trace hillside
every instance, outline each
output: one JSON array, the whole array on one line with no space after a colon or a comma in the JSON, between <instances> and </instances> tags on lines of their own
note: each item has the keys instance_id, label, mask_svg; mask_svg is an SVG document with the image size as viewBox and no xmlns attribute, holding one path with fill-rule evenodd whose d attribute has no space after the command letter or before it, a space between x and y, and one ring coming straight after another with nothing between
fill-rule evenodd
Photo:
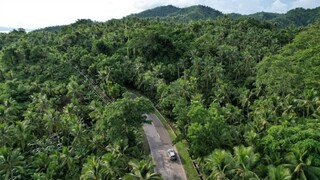
<instances>
[{"instance_id":1,"label":"hillside","mask_svg":"<svg viewBox=\"0 0 320 180\"><path fill-rule=\"evenodd\" d=\"M179 11L181 9L170 5L167 6L163 6L157 7L156 8L147 10L137 14L132 15L134 16L139 17L151 18L156 17L166 17L171 15Z\"/></svg>"},{"instance_id":2,"label":"hillside","mask_svg":"<svg viewBox=\"0 0 320 180\"><path fill-rule=\"evenodd\" d=\"M282 15L278 13L259 12L257 13L256 13L248 15L244 15L244 17L250 17L254 18L258 20L267 20L265 21L271 20L280 16ZM241 18L241 15L240 16Z\"/></svg>"},{"instance_id":3,"label":"hillside","mask_svg":"<svg viewBox=\"0 0 320 180\"><path fill-rule=\"evenodd\" d=\"M188 22L198 20L210 19L214 19L225 15L226 16L236 19L239 18L253 18L262 21L266 21L271 23L279 27L286 27L290 25L301 26L306 26L315 22L320 19L320 7L312 9L297 8L289 11L284 14L264 12L258 12L253 14L247 15L243 15L235 13L225 14L219 11L209 7L200 5L182 8L175 7L171 5L166 6L162 6L152 9L147 10L137 14L130 15L130 17L153 18L159 17L163 20L172 19L182 22Z\"/></svg>"},{"instance_id":4,"label":"hillside","mask_svg":"<svg viewBox=\"0 0 320 180\"><path fill-rule=\"evenodd\" d=\"M318 8L311 9L297 8L289 11L285 14L282 14L278 16L275 16L272 20L271 18L269 22L273 23L281 27L285 27L289 25L304 26L306 26L314 23L320 19L320 7L316 7Z\"/></svg>"},{"instance_id":5,"label":"hillside","mask_svg":"<svg viewBox=\"0 0 320 180\"><path fill-rule=\"evenodd\" d=\"M198 5L196 6L192 6L184 8L178 8L171 5L167 5L169 6L162 6L152 9L144 11L140 13L131 15L131 17L153 18L158 17L165 20L166 19L173 19L184 22L188 22L194 20L199 20L203 19L216 18L224 15L221 12L213 9L207 6Z\"/></svg>"}]
</instances>

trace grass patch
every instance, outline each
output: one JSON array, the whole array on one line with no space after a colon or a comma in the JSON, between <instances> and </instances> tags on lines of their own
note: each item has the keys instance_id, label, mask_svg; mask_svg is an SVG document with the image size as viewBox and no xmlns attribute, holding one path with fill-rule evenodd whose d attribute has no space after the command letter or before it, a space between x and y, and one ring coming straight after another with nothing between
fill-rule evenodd
<instances>
[{"instance_id":1,"label":"grass patch","mask_svg":"<svg viewBox=\"0 0 320 180\"><path fill-rule=\"evenodd\" d=\"M141 134L142 142L143 149L146 155L149 155L150 153L150 147L149 146L147 137L145 133L144 134L144 130L145 129L141 128L140 129Z\"/></svg>"},{"instance_id":2,"label":"grass patch","mask_svg":"<svg viewBox=\"0 0 320 180\"><path fill-rule=\"evenodd\" d=\"M181 142L179 142L175 144L175 145L179 153L180 158L182 163L184 167L185 172L187 177L187 179L200 180L200 179L196 170L193 164L193 162L187 150L187 145ZM156 108L155 110L155 114L160 120L168 132L171 138L171 139L175 139L176 137L175 133L174 133L172 128L169 126L167 122Z\"/></svg>"}]
</instances>

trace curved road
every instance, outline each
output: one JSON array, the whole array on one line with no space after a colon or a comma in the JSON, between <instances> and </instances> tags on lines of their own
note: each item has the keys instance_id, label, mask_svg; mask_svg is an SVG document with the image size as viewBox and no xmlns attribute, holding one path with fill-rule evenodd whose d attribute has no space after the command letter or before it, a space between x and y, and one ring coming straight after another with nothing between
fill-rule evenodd
<instances>
[{"instance_id":1,"label":"curved road","mask_svg":"<svg viewBox=\"0 0 320 180\"><path fill-rule=\"evenodd\" d=\"M172 145L172 141L168 133L165 128L161 122L155 114L147 114L147 119L151 121L151 124L144 124L143 128L147 137L152 157L153 160L156 166L155 169L156 172L160 173L165 180L187 180L186 175L178 153L177 153L178 157L176 161L170 161L166 151L171 148L175 149L176 153L177 151L176 148Z\"/></svg>"}]
</instances>

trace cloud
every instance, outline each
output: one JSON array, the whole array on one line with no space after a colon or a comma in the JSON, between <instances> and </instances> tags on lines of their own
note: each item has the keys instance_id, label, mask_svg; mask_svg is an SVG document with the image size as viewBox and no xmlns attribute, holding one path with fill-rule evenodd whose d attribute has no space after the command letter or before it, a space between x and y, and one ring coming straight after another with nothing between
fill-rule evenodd
<instances>
[{"instance_id":1,"label":"cloud","mask_svg":"<svg viewBox=\"0 0 320 180\"><path fill-rule=\"evenodd\" d=\"M185 7L199 4L209 6L224 13L229 13L234 12L244 14L249 14L262 11L280 12L284 12L297 7L312 8L320 6L320 0L0 0L0 26L31 28L36 28L57 25L74 23L77 19L87 18L99 21L106 21L113 18L121 18L130 14L139 12L159 6L168 5L173 5L179 7Z\"/></svg>"},{"instance_id":2,"label":"cloud","mask_svg":"<svg viewBox=\"0 0 320 180\"><path fill-rule=\"evenodd\" d=\"M134 9L141 11L148 9L154 8L159 6L168 5L173 5L179 7L185 7L193 5L204 5L209 6L217 10L221 11L225 13L235 12L242 13L249 13L256 12L256 9L260 9L258 10L264 9L260 2L265 2L265 0L211 0L154 0L150 1L146 0L133 0L134 4Z\"/></svg>"},{"instance_id":3,"label":"cloud","mask_svg":"<svg viewBox=\"0 0 320 180\"><path fill-rule=\"evenodd\" d=\"M288 11L289 7L289 5L282 2L280 1L282 0L277 0L273 2L269 11L272 12L284 13Z\"/></svg>"},{"instance_id":4,"label":"cloud","mask_svg":"<svg viewBox=\"0 0 320 180\"><path fill-rule=\"evenodd\" d=\"M20 27L31 28L37 28L41 27L65 24L69 24L76 21L78 19L90 19L100 21L105 21L112 18L121 18L129 14L134 11L133 4L131 1L121 0L52 0L31 0L27 1L23 0L0 0L0 26Z\"/></svg>"},{"instance_id":5,"label":"cloud","mask_svg":"<svg viewBox=\"0 0 320 180\"><path fill-rule=\"evenodd\" d=\"M302 7L307 8L312 8L320 6L320 1L318 0L295 0L292 4L292 8Z\"/></svg>"}]
</instances>

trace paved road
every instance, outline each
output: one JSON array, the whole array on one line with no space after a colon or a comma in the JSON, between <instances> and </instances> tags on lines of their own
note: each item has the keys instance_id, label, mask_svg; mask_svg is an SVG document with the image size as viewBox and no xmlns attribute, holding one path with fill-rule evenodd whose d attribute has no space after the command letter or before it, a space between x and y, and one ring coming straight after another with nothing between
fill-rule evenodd
<instances>
[{"instance_id":1,"label":"paved road","mask_svg":"<svg viewBox=\"0 0 320 180\"><path fill-rule=\"evenodd\" d=\"M163 125L156 115L152 114L148 114L147 117L152 123L150 124L144 124L143 128L147 137L152 157L153 160L156 166L155 169L156 172L160 173L165 180L187 180L186 175L184 170L179 155L177 160L175 161L170 161L170 160L166 152L167 149L172 148L177 152L175 147L173 146L172 145L172 141L168 133Z\"/></svg>"}]
</instances>

